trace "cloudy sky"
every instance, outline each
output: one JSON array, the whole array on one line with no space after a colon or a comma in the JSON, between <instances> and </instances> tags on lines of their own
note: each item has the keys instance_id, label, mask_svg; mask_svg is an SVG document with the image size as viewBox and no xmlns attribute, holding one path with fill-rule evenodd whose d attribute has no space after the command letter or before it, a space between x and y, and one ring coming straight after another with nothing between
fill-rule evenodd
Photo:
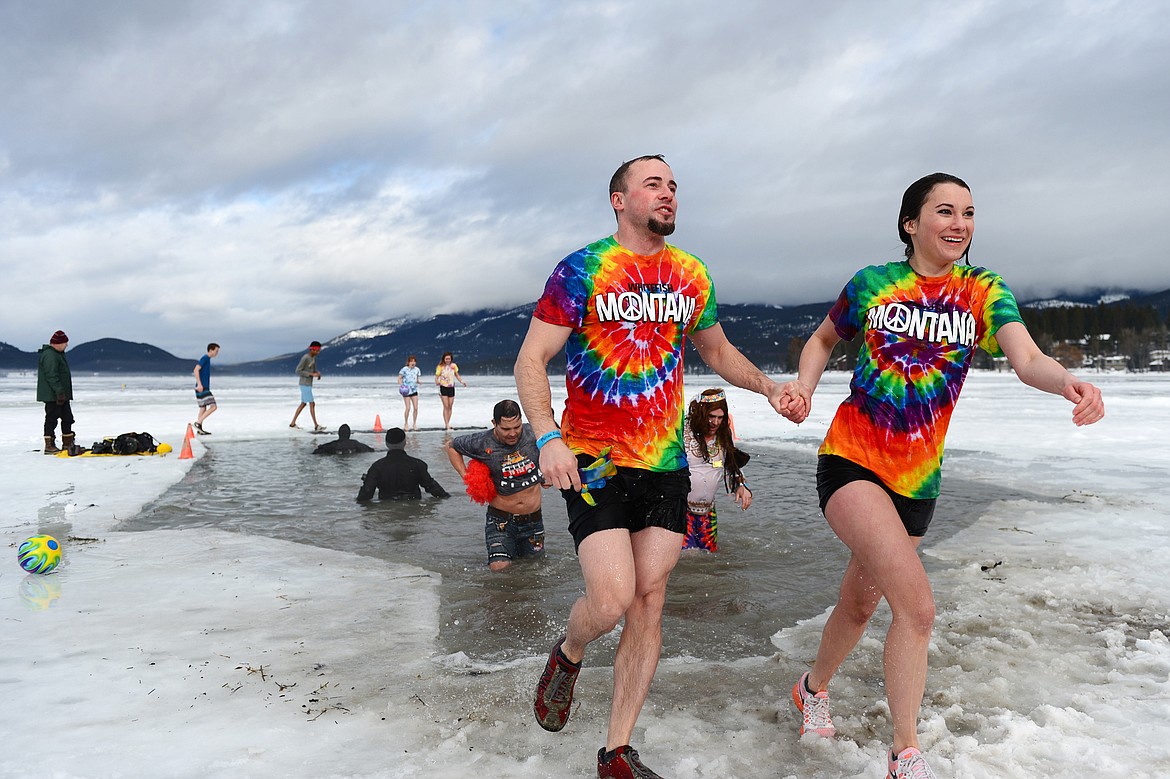
<instances>
[{"instance_id":1,"label":"cloudy sky","mask_svg":"<svg viewBox=\"0 0 1170 779\"><path fill-rule=\"evenodd\" d=\"M0 264L4 272L0 339L28 352L64 327L74 345L103 336L146 342L192 358L215 339L227 363L291 352L362 325L394 317L513 305L534 300L559 258L614 229L606 184L620 161L645 153L665 153L679 183L679 228L671 240L709 261L721 301L791 304L830 300L856 268L901 255L894 224L901 193L911 181L936 169L958 174L972 186L978 215L972 260L1002 273L1021 298L1096 287L1170 288L1164 217L1170 178L1170 3L994 0L962 2L622 2L270 1L0 0Z\"/></svg>"}]
</instances>

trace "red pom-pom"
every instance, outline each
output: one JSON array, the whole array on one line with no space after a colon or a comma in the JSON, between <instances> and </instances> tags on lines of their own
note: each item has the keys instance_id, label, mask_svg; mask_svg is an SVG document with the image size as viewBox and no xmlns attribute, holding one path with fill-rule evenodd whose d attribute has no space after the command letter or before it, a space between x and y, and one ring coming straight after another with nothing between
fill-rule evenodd
<instances>
[{"instance_id":1,"label":"red pom-pom","mask_svg":"<svg viewBox=\"0 0 1170 779\"><path fill-rule=\"evenodd\" d=\"M471 459L464 475L463 480L466 486L466 491L472 501L481 504L488 504L498 496L488 466L479 460Z\"/></svg>"}]
</instances>

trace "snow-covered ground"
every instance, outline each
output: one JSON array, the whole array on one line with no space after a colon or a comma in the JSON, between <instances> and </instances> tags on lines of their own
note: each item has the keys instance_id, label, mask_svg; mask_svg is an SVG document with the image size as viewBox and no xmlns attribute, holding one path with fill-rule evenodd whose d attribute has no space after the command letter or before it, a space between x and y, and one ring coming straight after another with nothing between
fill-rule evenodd
<instances>
[{"instance_id":1,"label":"snow-covered ground","mask_svg":"<svg viewBox=\"0 0 1170 779\"><path fill-rule=\"evenodd\" d=\"M435 651L438 620L437 575L424 569L271 539L206 530L118 532L112 528L181 479L195 461L177 457L194 408L188 379L78 377L74 405L80 444L131 430L147 430L176 449L167 457L61 459L39 455L42 408L32 400L35 376L0 377L0 464L7 501L0 523L11 561L0 569L1 777L588 777L604 735L609 692L604 669L587 669L578 688L581 706L563 733L547 734L533 723L529 695L544 658L535 656L503 668L474 668ZM1061 499L1049 501L1001 501L959 533L923 546L939 606L921 731L924 748L940 777L1162 777L1170 775L1170 451L1170 377L1107 375L1094 378L1105 392L1108 415L1098 426L1074 428L1066 401L1025 388L1007 374L976 373L969 379L948 439L947 473ZM647 763L668 777L880 777L889 727L881 687L882 613L833 684L834 710L841 736L834 742L797 739L787 694L794 673L813 657L823 618L776 627L774 656L720 664L666 660L640 720L636 744ZM288 380L215 378L221 408L206 425L217 439L262 441L304 434L287 429L297 390ZM745 440L812 454L845 387L845 375L829 375L818 391L812 418L798 429L771 414L761 399L733 390L730 398ZM319 414L325 425L379 418L386 427L401 423L401 403L391 381L327 379L318 386ZM508 379L468 377L472 388L459 391L454 414L457 425L485 424L496 399L514 392ZM64 563L49 576L26 575L15 563L16 545L38 532L52 533L64 544ZM437 398L424 397L421 425L441 426Z\"/></svg>"}]
</instances>

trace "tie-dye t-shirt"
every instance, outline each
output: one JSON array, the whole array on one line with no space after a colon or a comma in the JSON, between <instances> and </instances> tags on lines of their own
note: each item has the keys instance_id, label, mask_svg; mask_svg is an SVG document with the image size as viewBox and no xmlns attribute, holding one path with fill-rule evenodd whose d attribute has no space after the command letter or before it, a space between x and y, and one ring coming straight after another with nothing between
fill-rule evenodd
<instances>
[{"instance_id":1,"label":"tie-dye t-shirt","mask_svg":"<svg viewBox=\"0 0 1170 779\"><path fill-rule=\"evenodd\" d=\"M575 453L595 455L609 445L615 465L663 472L684 469L688 462L683 444L684 399L683 352L686 334L717 324L715 293L707 267L699 258L670 245L655 256L639 256L626 249L611 236L588 246L562 260L550 277L533 316L550 324L574 328L566 343L566 373L567 399L560 429L566 443Z\"/></svg>"},{"instance_id":2,"label":"tie-dye t-shirt","mask_svg":"<svg viewBox=\"0 0 1170 779\"><path fill-rule=\"evenodd\" d=\"M938 497L945 435L976 346L996 356L1002 354L994 335L1004 324L1022 321L1013 294L998 275L980 267L956 265L949 276L930 278L919 276L906 261L867 267L852 277L828 315L840 337L850 341L859 331L864 334L848 397L839 407L819 453L842 456L876 473L892 491L918 500Z\"/></svg>"}]
</instances>

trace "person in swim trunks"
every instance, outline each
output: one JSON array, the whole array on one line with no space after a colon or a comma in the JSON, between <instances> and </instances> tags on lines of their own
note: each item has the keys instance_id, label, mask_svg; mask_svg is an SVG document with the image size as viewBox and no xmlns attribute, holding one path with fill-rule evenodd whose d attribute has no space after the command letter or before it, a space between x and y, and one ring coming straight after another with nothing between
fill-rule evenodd
<instances>
[{"instance_id":1,"label":"person in swim trunks","mask_svg":"<svg viewBox=\"0 0 1170 779\"><path fill-rule=\"evenodd\" d=\"M784 389L762 373L728 341L718 321L712 280L704 261L665 242L675 228L676 184L670 168L660 155L640 157L622 164L610 180L610 200L618 223L616 232L564 258L549 277L516 361L515 376L522 407L538 437L539 463L545 479L563 492L586 591L572 607L565 636L554 645L535 693L534 712L540 726L555 732L563 728L571 711L573 687L588 645L625 620L614 662L615 681L606 744L598 751L598 777L655 777L629 743L652 681L662 648L662 613L669 576L680 557L690 482L683 439L683 353L688 335L704 361L731 384L763 394L779 412ZM567 399L559 430L554 420L547 364L563 347L566 351Z\"/></svg>"},{"instance_id":2,"label":"person in swim trunks","mask_svg":"<svg viewBox=\"0 0 1170 779\"><path fill-rule=\"evenodd\" d=\"M313 380L321 378L316 361L322 347L319 341L313 340L310 345L307 353L301 357L295 370L299 378L300 402L295 411L289 428L298 428L297 421L300 413L308 406L315 432L321 432L326 429L318 423L315 413L315 399L313 391Z\"/></svg>"},{"instance_id":3,"label":"person in swim trunks","mask_svg":"<svg viewBox=\"0 0 1170 779\"><path fill-rule=\"evenodd\" d=\"M201 435L210 435L201 425L209 416L217 410L217 402L211 390L211 360L217 356L221 347L216 343L209 343L205 354L198 361L193 370L195 382L195 395L198 409L197 418L193 424L195 431Z\"/></svg>"},{"instance_id":4,"label":"person in swim trunks","mask_svg":"<svg viewBox=\"0 0 1170 779\"><path fill-rule=\"evenodd\" d=\"M1072 420L1077 426L1095 423L1105 415L1099 388L1078 378L1040 351L1022 321L1013 294L999 275L967 263L974 226L974 208L969 187L959 178L938 172L918 180L905 191L897 225L906 260L867 267L856 273L802 351L797 379L786 385L790 399L782 413L797 424L807 419L814 391L836 343L861 335L860 353L847 398L838 408L819 452L817 484L821 508L830 526L852 553L843 577L838 602L828 618L813 667L792 688L792 698L803 719L800 732L831 736L835 731L829 712L828 684L862 635L880 600L885 597L893 614L885 642L885 686L893 727L892 750L888 757L889 777L927 779L934 776L919 749L917 727L927 670L927 654L935 612L931 587L917 551L931 519L939 492L944 437L976 346L994 355L1004 353L1021 382L1073 402Z\"/></svg>"},{"instance_id":5,"label":"person in swim trunks","mask_svg":"<svg viewBox=\"0 0 1170 779\"><path fill-rule=\"evenodd\" d=\"M493 409L492 429L455 437L447 446L447 456L459 476L466 478L468 467L465 457L479 461L487 467L495 493L486 507L485 539L489 569L498 572L509 568L514 560L525 557L538 557L543 554L545 532L541 510L543 478L538 465L539 456L531 426L523 422L519 405L514 400L501 400Z\"/></svg>"}]
</instances>

